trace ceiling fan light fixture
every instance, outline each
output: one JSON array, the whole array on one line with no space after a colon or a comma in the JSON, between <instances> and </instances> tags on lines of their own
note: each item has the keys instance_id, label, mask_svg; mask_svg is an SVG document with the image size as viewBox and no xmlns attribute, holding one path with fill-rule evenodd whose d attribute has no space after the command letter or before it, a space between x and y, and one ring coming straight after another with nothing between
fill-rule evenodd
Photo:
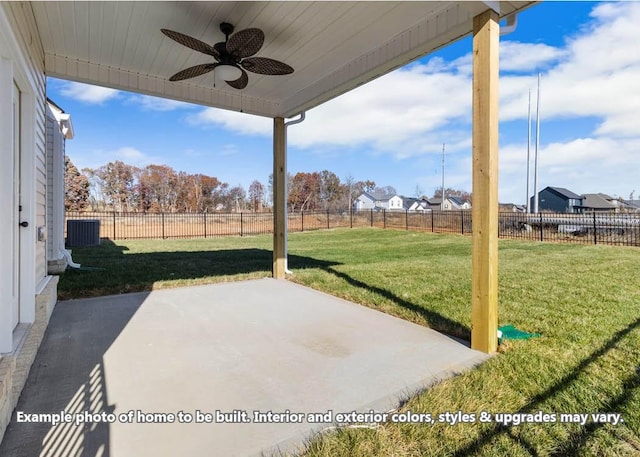
<instances>
[{"instance_id":1,"label":"ceiling fan light fixture","mask_svg":"<svg viewBox=\"0 0 640 457\"><path fill-rule=\"evenodd\" d=\"M238 67L231 65L226 64L222 64L217 66L214 71L215 75L219 78L225 81L234 81L238 79L242 76L242 71Z\"/></svg>"}]
</instances>

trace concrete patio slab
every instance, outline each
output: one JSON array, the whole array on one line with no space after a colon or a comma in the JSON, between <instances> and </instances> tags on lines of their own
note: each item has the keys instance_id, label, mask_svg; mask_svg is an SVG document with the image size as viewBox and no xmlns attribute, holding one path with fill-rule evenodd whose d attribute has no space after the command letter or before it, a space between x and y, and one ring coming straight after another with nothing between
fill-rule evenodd
<instances>
[{"instance_id":1,"label":"concrete patio slab","mask_svg":"<svg viewBox=\"0 0 640 457\"><path fill-rule=\"evenodd\" d=\"M250 456L278 452L299 452L313 432L333 425L328 423L291 422L293 413L322 413L333 422L337 413L383 411L397 407L402 398L437 381L486 360L487 356L437 332L290 282L265 279L62 302L58 303L26 385L0 449L1 456L110 456L114 457L175 456ZM254 413L282 413L283 423L256 423ZM63 421L53 426L46 418L27 415L57 412ZM171 423L140 423L152 413L165 414L159 419L175 420ZM238 423L221 423L223 416Z\"/></svg>"}]
</instances>

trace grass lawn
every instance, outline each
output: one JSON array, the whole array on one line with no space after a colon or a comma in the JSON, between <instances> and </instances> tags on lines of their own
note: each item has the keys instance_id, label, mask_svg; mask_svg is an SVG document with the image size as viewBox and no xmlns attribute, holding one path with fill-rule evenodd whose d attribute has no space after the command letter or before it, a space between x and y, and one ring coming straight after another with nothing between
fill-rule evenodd
<instances>
[{"instance_id":1,"label":"grass lawn","mask_svg":"<svg viewBox=\"0 0 640 457\"><path fill-rule=\"evenodd\" d=\"M311 442L308 456L416 456L469 455L501 456L556 455L640 455L640 250L636 248L550 244L500 240L500 325L510 323L521 329L542 334L542 338L506 342L496 356L478 368L441 383L409 401L402 409L437 416L443 412L488 413L556 413L556 422L502 426L493 422L464 424L383 424L375 429L343 429ZM289 235L291 280L456 336L470 338L470 314L471 241L468 237L375 229L342 229ZM271 236L260 237L161 241L156 240L108 242L97 248L74 249L74 261L105 270L67 272L60 278L60 295L65 298L269 276L271 267ZM560 413L595 413L599 412L621 413L624 422L617 425L597 423L590 420L585 424L560 423Z\"/></svg>"}]
</instances>

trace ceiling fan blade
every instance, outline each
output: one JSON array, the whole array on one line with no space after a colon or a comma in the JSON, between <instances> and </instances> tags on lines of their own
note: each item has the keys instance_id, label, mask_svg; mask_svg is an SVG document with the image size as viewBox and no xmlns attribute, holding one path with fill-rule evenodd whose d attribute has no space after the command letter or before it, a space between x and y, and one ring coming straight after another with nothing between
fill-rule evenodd
<instances>
[{"instance_id":1,"label":"ceiling fan blade","mask_svg":"<svg viewBox=\"0 0 640 457\"><path fill-rule=\"evenodd\" d=\"M294 69L290 66L282 62L273 59L260 57L250 57L243 60L240 64L244 69L255 73L267 75L284 75L293 73Z\"/></svg>"},{"instance_id":2,"label":"ceiling fan blade","mask_svg":"<svg viewBox=\"0 0 640 457\"><path fill-rule=\"evenodd\" d=\"M219 64L215 63L213 64L203 64L190 67L179 72L175 74L168 79L171 81L178 81L191 78L202 75L211 71L215 69Z\"/></svg>"},{"instance_id":3,"label":"ceiling fan blade","mask_svg":"<svg viewBox=\"0 0 640 457\"><path fill-rule=\"evenodd\" d=\"M262 30L255 28L248 28L240 31L230 37L226 45L227 51L231 54L239 58L243 58L251 56L257 53L263 45L265 36Z\"/></svg>"},{"instance_id":4,"label":"ceiling fan blade","mask_svg":"<svg viewBox=\"0 0 640 457\"><path fill-rule=\"evenodd\" d=\"M178 43L188 47L192 49L212 56L219 60L219 54L217 50L212 46L199 40L187 35L174 31L167 29L161 29L161 32Z\"/></svg>"},{"instance_id":5,"label":"ceiling fan blade","mask_svg":"<svg viewBox=\"0 0 640 457\"><path fill-rule=\"evenodd\" d=\"M230 86L236 89L243 89L247 86L248 82L248 77L247 73L243 70L241 69L242 74L241 77L236 80L232 81L226 81Z\"/></svg>"}]
</instances>

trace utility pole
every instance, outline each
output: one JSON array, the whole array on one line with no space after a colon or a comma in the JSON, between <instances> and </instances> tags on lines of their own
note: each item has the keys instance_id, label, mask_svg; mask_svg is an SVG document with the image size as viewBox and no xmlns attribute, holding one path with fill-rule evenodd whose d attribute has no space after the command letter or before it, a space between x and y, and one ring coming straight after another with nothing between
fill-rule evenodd
<instances>
[{"instance_id":1,"label":"utility pole","mask_svg":"<svg viewBox=\"0 0 640 457\"><path fill-rule=\"evenodd\" d=\"M527 213L531 213L530 194L530 157L531 135L531 89L529 89L528 100L528 125L527 148L527 159L526 174L527 172L526 181L526 198L525 202L527 211Z\"/></svg>"},{"instance_id":2,"label":"utility pole","mask_svg":"<svg viewBox=\"0 0 640 457\"><path fill-rule=\"evenodd\" d=\"M445 196L445 145L443 142L442 153L442 182L441 203L441 210L444 210Z\"/></svg>"},{"instance_id":3,"label":"utility pole","mask_svg":"<svg viewBox=\"0 0 640 457\"><path fill-rule=\"evenodd\" d=\"M540 119L539 115L540 105L540 73L538 73L537 103L536 112L536 142L535 149L534 172L534 213L538 214L538 188L537 184L538 172L538 160L539 148L540 126Z\"/></svg>"}]
</instances>

